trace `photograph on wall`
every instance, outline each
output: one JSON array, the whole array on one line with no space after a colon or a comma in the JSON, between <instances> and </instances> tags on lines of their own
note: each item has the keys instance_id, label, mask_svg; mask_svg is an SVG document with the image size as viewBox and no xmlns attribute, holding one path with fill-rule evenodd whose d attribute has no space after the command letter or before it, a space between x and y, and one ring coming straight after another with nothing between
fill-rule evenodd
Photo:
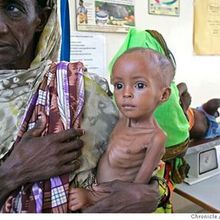
<instances>
[{"instance_id":1,"label":"photograph on wall","mask_svg":"<svg viewBox=\"0 0 220 220\"><path fill-rule=\"evenodd\" d=\"M180 0L148 0L148 8L149 14L158 15L176 16L179 16L180 12Z\"/></svg>"},{"instance_id":2,"label":"photograph on wall","mask_svg":"<svg viewBox=\"0 0 220 220\"><path fill-rule=\"evenodd\" d=\"M193 38L194 50L195 54L200 55L219 55L220 53L220 43L219 45L220 39L220 1L218 0L195 0L194 5L194 34Z\"/></svg>"},{"instance_id":3,"label":"photograph on wall","mask_svg":"<svg viewBox=\"0 0 220 220\"><path fill-rule=\"evenodd\" d=\"M134 7L134 0L97 0L99 1L93 0L76 0L76 26L78 31L86 31L109 32L128 32L131 27L135 26Z\"/></svg>"}]
</instances>

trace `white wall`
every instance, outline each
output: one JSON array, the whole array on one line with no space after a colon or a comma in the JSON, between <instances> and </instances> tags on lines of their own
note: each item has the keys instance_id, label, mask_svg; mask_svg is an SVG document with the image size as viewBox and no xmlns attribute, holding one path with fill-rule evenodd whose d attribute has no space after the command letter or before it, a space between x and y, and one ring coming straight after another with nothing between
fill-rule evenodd
<instances>
[{"instance_id":1,"label":"white wall","mask_svg":"<svg viewBox=\"0 0 220 220\"><path fill-rule=\"evenodd\" d=\"M148 13L148 0L135 0L135 9L136 27L140 29L153 29L159 31L164 37L170 49L173 53L176 59L177 64L176 83L183 81L187 83L193 98L192 106L196 106L206 101L211 98L220 97L220 56L198 56L194 55L192 42L193 30L193 0L180 0L180 17L150 15ZM107 50L107 61L109 62L125 38L126 34L112 33L102 33L106 36ZM73 12L71 19L72 26L72 30L75 31L75 18L74 14L75 8L75 0L70 0L71 13Z\"/></svg>"}]
</instances>

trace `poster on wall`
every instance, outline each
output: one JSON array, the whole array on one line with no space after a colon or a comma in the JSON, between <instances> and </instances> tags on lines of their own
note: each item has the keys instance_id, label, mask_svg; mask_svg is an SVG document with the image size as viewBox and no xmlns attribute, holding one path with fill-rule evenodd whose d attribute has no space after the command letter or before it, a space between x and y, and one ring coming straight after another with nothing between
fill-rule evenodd
<instances>
[{"instance_id":1,"label":"poster on wall","mask_svg":"<svg viewBox=\"0 0 220 220\"><path fill-rule=\"evenodd\" d=\"M73 32L71 36L71 40L70 61L73 62L78 62L78 61L82 62L87 69L89 73L95 73L100 76L102 77L106 77L106 50L105 37L101 34L96 33L78 32Z\"/></svg>"},{"instance_id":2,"label":"poster on wall","mask_svg":"<svg viewBox=\"0 0 220 220\"><path fill-rule=\"evenodd\" d=\"M128 32L131 27L135 26L134 7L134 0L76 0L76 26L78 31L88 31L111 32Z\"/></svg>"},{"instance_id":3,"label":"poster on wall","mask_svg":"<svg viewBox=\"0 0 220 220\"><path fill-rule=\"evenodd\" d=\"M194 5L194 34L193 38L194 48L194 52L198 55L219 55L220 53L220 1L218 0L195 0Z\"/></svg>"},{"instance_id":4,"label":"poster on wall","mask_svg":"<svg viewBox=\"0 0 220 220\"><path fill-rule=\"evenodd\" d=\"M178 16L179 16L180 12L180 0L148 0L148 6L149 14L158 15Z\"/></svg>"}]
</instances>

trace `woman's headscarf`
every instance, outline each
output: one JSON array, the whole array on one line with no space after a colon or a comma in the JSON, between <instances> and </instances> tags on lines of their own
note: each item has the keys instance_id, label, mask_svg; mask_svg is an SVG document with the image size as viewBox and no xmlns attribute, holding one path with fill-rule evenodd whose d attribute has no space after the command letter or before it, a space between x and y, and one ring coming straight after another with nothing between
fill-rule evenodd
<instances>
[{"instance_id":1,"label":"woman's headscarf","mask_svg":"<svg viewBox=\"0 0 220 220\"><path fill-rule=\"evenodd\" d=\"M57 1L55 0L48 0L46 5L52 9L52 11L45 27L44 28L39 40L37 47L35 52L36 56L32 62L31 65L32 66L38 65L41 61L48 60L57 61L58 51L59 53L60 41L60 29L57 12Z\"/></svg>"},{"instance_id":2,"label":"woman's headscarf","mask_svg":"<svg viewBox=\"0 0 220 220\"><path fill-rule=\"evenodd\" d=\"M0 70L0 119L1 123L0 128L0 159L2 159L10 149L14 141L19 128L17 127L20 123L25 110L26 104L30 98L45 74L49 68L52 60L56 60L58 54L60 42L60 28L58 20L57 9L57 4L56 0L47 0L47 6L51 7L51 13L49 17L48 21L43 30L39 39L36 49L36 55L31 64L30 68L26 70Z\"/></svg>"}]
</instances>

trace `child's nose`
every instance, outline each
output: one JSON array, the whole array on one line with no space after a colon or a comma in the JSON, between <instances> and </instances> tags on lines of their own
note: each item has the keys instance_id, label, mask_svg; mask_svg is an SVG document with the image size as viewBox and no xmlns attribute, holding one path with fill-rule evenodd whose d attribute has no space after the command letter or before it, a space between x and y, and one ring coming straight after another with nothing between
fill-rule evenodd
<instances>
[{"instance_id":1,"label":"child's nose","mask_svg":"<svg viewBox=\"0 0 220 220\"><path fill-rule=\"evenodd\" d=\"M131 88L127 87L125 87L123 95L123 97L128 98L133 97L133 93Z\"/></svg>"}]
</instances>

